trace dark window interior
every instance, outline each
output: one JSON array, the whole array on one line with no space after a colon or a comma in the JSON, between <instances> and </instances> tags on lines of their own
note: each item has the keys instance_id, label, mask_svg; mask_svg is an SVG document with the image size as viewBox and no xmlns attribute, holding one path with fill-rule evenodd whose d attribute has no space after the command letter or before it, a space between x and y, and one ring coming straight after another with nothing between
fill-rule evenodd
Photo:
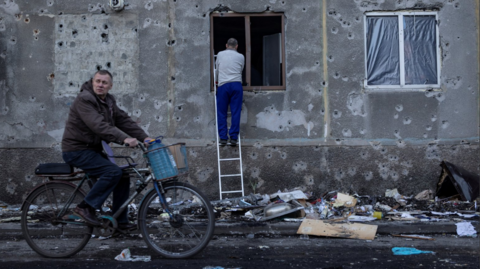
<instances>
[{"instance_id":1,"label":"dark window interior","mask_svg":"<svg viewBox=\"0 0 480 269\"><path fill-rule=\"evenodd\" d=\"M265 36L276 34L281 34L281 16L269 16L267 17L251 17L250 21L251 23L251 72L251 86L263 86L263 52L264 45L263 40ZM281 81L280 84L276 84L275 86L281 85Z\"/></svg>"},{"instance_id":2,"label":"dark window interior","mask_svg":"<svg viewBox=\"0 0 480 269\"><path fill-rule=\"evenodd\" d=\"M226 44L229 38L236 38L239 44L237 51L245 56L246 59L245 19L244 17L214 17L213 23L214 27L214 55L216 55L221 51L226 49ZM244 68L242 75L242 79L244 87L246 84L246 68Z\"/></svg>"}]
</instances>

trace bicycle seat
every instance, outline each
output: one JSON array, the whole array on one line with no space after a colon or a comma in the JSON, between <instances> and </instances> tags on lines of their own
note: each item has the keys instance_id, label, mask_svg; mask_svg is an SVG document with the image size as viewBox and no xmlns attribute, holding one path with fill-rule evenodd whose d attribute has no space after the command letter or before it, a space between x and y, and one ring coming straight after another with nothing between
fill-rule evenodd
<instances>
[{"instance_id":1,"label":"bicycle seat","mask_svg":"<svg viewBox=\"0 0 480 269\"><path fill-rule=\"evenodd\" d=\"M137 166L137 164L133 162L133 159L129 156L115 156L114 157L112 148L108 145L108 143L102 140L102 145L104 152L112 163L116 164L115 158L125 158L128 163L127 165L123 165L119 166L122 170L128 168ZM131 160L132 162L128 161Z\"/></svg>"},{"instance_id":2,"label":"bicycle seat","mask_svg":"<svg viewBox=\"0 0 480 269\"><path fill-rule=\"evenodd\" d=\"M74 168L73 170L73 166L70 165L65 163L44 163L38 165L35 170L35 174L38 175L69 175L73 174Z\"/></svg>"}]
</instances>

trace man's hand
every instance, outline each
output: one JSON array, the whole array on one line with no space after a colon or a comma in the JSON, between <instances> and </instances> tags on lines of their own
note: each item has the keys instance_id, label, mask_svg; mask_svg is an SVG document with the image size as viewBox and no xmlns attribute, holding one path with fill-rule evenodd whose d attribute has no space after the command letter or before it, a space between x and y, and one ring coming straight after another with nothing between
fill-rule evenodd
<instances>
[{"instance_id":1,"label":"man's hand","mask_svg":"<svg viewBox=\"0 0 480 269\"><path fill-rule=\"evenodd\" d=\"M132 148L137 146L138 144L138 142L136 138L127 138L124 140L124 144L128 144L130 148L131 147Z\"/></svg>"}]
</instances>

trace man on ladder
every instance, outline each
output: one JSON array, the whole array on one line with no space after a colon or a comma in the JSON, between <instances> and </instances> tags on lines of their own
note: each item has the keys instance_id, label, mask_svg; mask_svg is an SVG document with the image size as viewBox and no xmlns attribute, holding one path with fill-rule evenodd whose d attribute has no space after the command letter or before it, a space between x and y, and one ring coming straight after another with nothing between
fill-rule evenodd
<instances>
[{"instance_id":1,"label":"man on ladder","mask_svg":"<svg viewBox=\"0 0 480 269\"><path fill-rule=\"evenodd\" d=\"M230 142L230 146L237 146L240 126L240 118L243 99L242 72L244 67L245 59L243 55L237 52L238 42L235 38L230 38L227 42L225 50L218 53L216 61L216 73L215 75L216 79L215 83L218 83L218 87L216 95L217 107L217 115L219 142L221 146L226 146L228 141L227 130L227 115L228 107L230 104L231 118L231 124L229 132Z\"/></svg>"}]
</instances>

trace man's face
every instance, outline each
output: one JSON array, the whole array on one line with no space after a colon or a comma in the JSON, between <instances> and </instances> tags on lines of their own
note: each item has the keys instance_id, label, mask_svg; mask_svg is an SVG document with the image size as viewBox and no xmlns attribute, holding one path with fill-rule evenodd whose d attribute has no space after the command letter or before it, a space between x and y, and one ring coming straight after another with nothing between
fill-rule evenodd
<instances>
[{"instance_id":1,"label":"man's face","mask_svg":"<svg viewBox=\"0 0 480 269\"><path fill-rule=\"evenodd\" d=\"M107 74L103 75L99 74L96 74L93 79L93 89L96 95L100 97L101 99L105 99L106 96L108 92L112 87L112 82L110 76Z\"/></svg>"}]
</instances>

